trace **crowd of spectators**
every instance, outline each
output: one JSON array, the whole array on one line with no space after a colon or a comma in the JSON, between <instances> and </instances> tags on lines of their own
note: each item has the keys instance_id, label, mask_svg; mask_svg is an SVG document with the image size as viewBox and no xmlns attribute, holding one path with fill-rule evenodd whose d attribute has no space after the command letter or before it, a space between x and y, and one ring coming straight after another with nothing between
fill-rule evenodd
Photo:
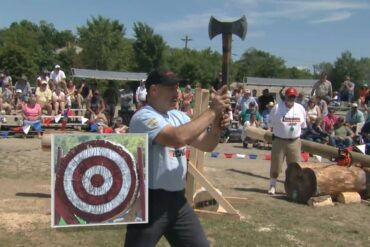
<instances>
[{"instance_id":1,"label":"crowd of spectators","mask_svg":"<svg viewBox=\"0 0 370 247\"><path fill-rule=\"evenodd\" d=\"M56 122L63 117L68 118L68 122L72 121L76 123L80 121L79 116L87 119L87 130L92 132L107 133L125 133L128 129L128 124L130 119L134 112L140 109L146 103L146 95L145 80L141 80L135 91L127 82L122 90L118 90L114 81L109 81L107 86L103 93L99 92L96 82L90 83L83 79L78 85L72 80L67 78L64 72L59 65L55 65L52 71L43 70L33 83L36 87L31 87L31 83L25 75L20 76L19 80L13 83L12 78L9 74L8 70L0 70L0 116L9 115L21 115L23 118L23 124L31 126L36 133L41 136L42 126L47 126L52 118ZM193 114L193 99L194 91L190 85L186 85L183 90L179 89L178 98L179 103L178 106L180 110L186 112L191 118ZM116 109L120 104L120 111ZM45 119L49 120L45 124Z\"/></svg>"},{"instance_id":2,"label":"crowd of spectators","mask_svg":"<svg viewBox=\"0 0 370 247\"><path fill-rule=\"evenodd\" d=\"M30 124L39 135L41 131L42 116L71 115L86 117L89 121L89 130L104 133L123 133L127 131L128 122L133 113L144 105L146 100L145 80L141 81L135 92L127 83L121 91L117 89L114 81L109 81L107 89L101 94L96 83L89 83L84 80L77 86L72 80L68 80L59 65L55 65L53 71L49 72L45 70L36 78L35 89L32 89L27 77L22 75L14 84L8 70L4 69L0 75L0 115L22 114L25 124ZM294 102L301 104L306 109L307 119L307 127L301 137L308 140L338 147L347 147L360 142L370 142L370 113L369 106L370 92L367 84L363 83L358 91L359 98L355 99L355 85L349 76L345 77L339 91L333 91L331 82L327 80L327 75L322 73L319 80L313 86L311 94L307 95L300 91ZM284 87L280 90L279 99L270 93L268 88L264 89L261 95L257 95L257 91L249 89L243 85L238 85L230 90L233 106L230 110L233 122L232 127L240 129L244 148L248 148L249 143L255 147L259 145L258 141L249 139L245 133L245 127L250 126L271 130L269 122L270 111L279 100L283 100L283 93ZM178 109L193 117L194 91L190 85L186 85L182 90L178 89ZM345 114L337 115L335 110L344 105L349 109ZM121 116L117 115L116 107L120 103ZM78 109L72 113L70 109ZM124 114L128 114L126 119Z\"/></svg>"},{"instance_id":3,"label":"crowd of spectators","mask_svg":"<svg viewBox=\"0 0 370 247\"><path fill-rule=\"evenodd\" d=\"M355 144L370 143L370 113L369 104L370 95L367 84L362 84L358 93L359 98L355 99L355 85L349 76L346 76L338 92L333 91L331 82L327 80L327 75L323 72L321 77L314 85L309 95L300 91L294 102L301 104L306 110L306 117L307 129L303 129L301 138L320 143L342 148L346 148ZM256 141L246 137L245 130L247 126L252 126L262 128L266 130L271 130L269 123L269 113L277 102L284 99L284 86L280 91L278 98L274 97L267 88L263 90L262 95L253 97L251 89L242 85L236 87L231 91L232 99L235 103L233 109L233 118L234 122L238 122L238 128L241 129L241 138L243 142L243 147L248 149L248 144L252 144L255 147L261 145Z\"/></svg>"},{"instance_id":4,"label":"crowd of spectators","mask_svg":"<svg viewBox=\"0 0 370 247\"><path fill-rule=\"evenodd\" d=\"M113 81L108 81L108 87L101 96L96 83L89 83L84 80L77 86L73 80L67 79L65 74L59 65L55 65L51 72L45 70L41 72L34 82L35 87L32 87L27 77L23 75L14 83L7 69L1 71L0 78L0 115L21 115L23 118L23 125L32 127L40 137L42 129L41 125L45 125L45 119L49 119L46 124L49 124L51 118L59 121L60 118L73 116L74 117L65 121L78 121L80 116L88 119L88 130L100 132L117 132L121 133L127 131L127 126L123 126L122 121L117 115L116 110L116 106L119 101L119 94Z\"/></svg>"}]
</instances>

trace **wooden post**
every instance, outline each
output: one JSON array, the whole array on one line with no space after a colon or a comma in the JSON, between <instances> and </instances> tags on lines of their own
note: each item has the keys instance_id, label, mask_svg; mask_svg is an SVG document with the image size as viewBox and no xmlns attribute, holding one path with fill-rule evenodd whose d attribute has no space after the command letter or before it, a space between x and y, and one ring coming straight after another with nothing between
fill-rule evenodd
<instances>
[{"instance_id":1,"label":"wooden post","mask_svg":"<svg viewBox=\"0 0 370 247\"><path fill-rule=\"evenodd\" d=\"M194 204L194 199L197 198L197 204L207 206L202 208L210 210L201 210L195 209L195 211L202 214L219 215L231 216L233 218L241 219L242 217L236 209L230 204L228 200L223 197L221 192L216 189L207 179L203 174L204 166L204 159L206 153L195 148L191 147L190 151L190 155L188 163L188 171L186 187L186 196L190 204L194 207L198 206ZM197 88L195 91L195 104L193 117L195 118L208 108L209 100L209 90ZM211 211L216 209L208 206L217 205L217 212Z\"/></svg>"}]
</instances>

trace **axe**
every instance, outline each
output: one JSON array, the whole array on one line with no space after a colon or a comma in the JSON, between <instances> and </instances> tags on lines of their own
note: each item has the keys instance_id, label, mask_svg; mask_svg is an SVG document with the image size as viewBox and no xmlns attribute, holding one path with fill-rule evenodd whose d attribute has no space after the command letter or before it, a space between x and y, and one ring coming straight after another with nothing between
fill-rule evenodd
<instances>
[{"instance_id":1,"label":"axe","mask_svg":"<svg viewBox=\"0 0 370 247\"><path fill-rule=\"evenodd\" d=\"M230 63L231 55L231 50L232 34L239 36L244 41L247 31L247 21L245 16L236 21L232 22L222 22L211 16L209 24L208 31L210 39L211 39L219 34L222 34L223 57L222 68L222 85L228 84L229 67Z\"/></svg>"}]
</instances>

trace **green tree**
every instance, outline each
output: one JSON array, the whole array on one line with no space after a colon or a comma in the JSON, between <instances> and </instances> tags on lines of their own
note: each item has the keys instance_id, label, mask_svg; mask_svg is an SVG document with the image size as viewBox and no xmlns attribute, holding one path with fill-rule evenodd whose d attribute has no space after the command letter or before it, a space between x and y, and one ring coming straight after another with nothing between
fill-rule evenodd
<instances>
[{"instance_id":1,"label":"green tree","mask_svg":"<svg viewBox=\"0 0 370 247\"><path fill-rule=\"evenodd\" d=\"M313 65L314 71L314 76L317 80L319 78L321 73L326 72L329 76L330 77L332 73L334 67L332 66L334 65L328 62L321 62L321 63Z\"/></svg>"},{"instance_id":2,"label":"green tree","mask_svg":"<svg viewBox=\"0 0 370 247\"><path fill-rule=\"evenodd\" d=\"M287 68L285 74L284 78L295 79L311 79L314 77L308 69L300 69L296 67L291 67L293 68Z\"/></svg>"},{"instance_id":3,"label":"green tree","mask_svg":"<svg viewBox=\"0 0 370 247\"><path fill-rule=\"evenodd\" d=\"M366 82L369 83L370 81L370 58L362 58L358 61L358 65L360 69L360 74L358 79L358 83L361 84Z\"/></svg>"},{"instance_id":4,"label":"green tree","mask_svg":"<svg viewBox=\"0 0 370 247\"><path fill-rule=\"evenodd\" d=\"M271 77L277 78L282 77L286 68L285 65L285 61L281 58L273 55L267 52L262 51L254 48L250 48L242 55L241 60L237 61L238 65L237 77L240 81L246 76Z\"/></svg>"},{"instance_id":5,"label":"green tree","mask_svg":"<svg viewBox=\"0 0 370 247\"><path fill-rule=\"evenodd\" d=\"M346 51L341 54L341 57L337 58L337 59L334 64L333 74L331 78L332 80L333 85L335 88L339 88L341 84L345 79L345 75L350 75L353 81L355 82L359 80L361 75L360 67L358 65L358 61L354 58L352 56L351 52L347 51Z\"/></svg>"},{"instance_id":6,"label":"green tree","mask_svg":"<svg viewBox=\"0 0 370 247\"><path fill-rule=\"evenodd\" d=\"M136 63L136 71L150 72L152 70L163 66L163 62L164 52L166 48L166 43L160 35L154 33L153 29L147 25L141 22L134 23L133 29L135 34L136 39L133 44L134 56Z\"/></svg>"},{"instance_id":7,"label":"green tree","mask_svg":"<svg viewBox=\"0 0 370 247\"><path fill-rule=\"evenodd\" d=\"M13 76L13 80L16 81L22 75L26 75L32 85L34 77L38 70L37 64L34 61L29 51L22 47L18 45L12 44L7 44L0 48L0 68L8 68L10 72Z\"/></svg>"},{"instance_id":8,"label":"green tree","mask_svg":"<svg viewBox=\"0 0 370 247\"><path fill-rule=\"evenodd\" d=\"M81 59L86 68L105 70L120 70L123 66L121 60L124 55L124 40L125 30L124 25L115 20L112 21L101 16L98 16L88 20L86 26L77 27L79 38L79 43L83 49L81 53Z\"/></svg>"}]
</instances>

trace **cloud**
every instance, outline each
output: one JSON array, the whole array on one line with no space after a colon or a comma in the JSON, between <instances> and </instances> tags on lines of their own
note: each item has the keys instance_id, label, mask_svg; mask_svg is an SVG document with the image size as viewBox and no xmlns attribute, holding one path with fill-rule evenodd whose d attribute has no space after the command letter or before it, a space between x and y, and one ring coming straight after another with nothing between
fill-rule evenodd
<instances>
[{"instance_id":1,"label":"cloud","mask_svg":"<svg viewBox=\"0 0 370 247\"><path fill-rule=\"evenodd\" d=\"M278 1L274 0L228 0L229 4L238 9L244 9L247 14L248 22L261 25L270 23L280 19L297 20L301 20L313 23L332 22L350 18L356 11L362 11L370 8L370 4L368 1L354 0L350 1L338 0L313 0L309 1L299 0L282 0ZM322 18L322 21L318 20L316 22L312 20L318 16L326 16L326 18Z\"/></svg>"},{"instance_id":2,"label":"cloud","mask_svg":"<svg viewBox=\"0 0 370 247\"><path fill-rule=\"evenodd\" d=\"M309 22L315 24L324 23L340 21L350 18L353 15L349 12L335 12L337 13L333 13L328 16L325 17L317 20L313 20Z\"/></svg>"},{"instance_id":3,"label":"cloud","mask_svg":"<svg viewBox=\"0 0 370 247\"><path fill-rule=\"evenodd\" d=\"M202 28L206 27L208 25L211 14L209 13L204 13L200 14L196 14L188 15L183 18L176 21L163 23L156 25L155 29L159 31L171 32L178 31L183 31L195 29Z\"/></svg>"},{"instance_id":4,"label":"cloud","mask_svg":"<svg viewBox=\"0 0 370 247\"><path fill-rule=\"evenodd\" d=\"M202 29L207 28L210 20L210 17L213 16L217 19L221 21L233 21L237 20L242 16L237 16L225 15L225 13L217 12L219 11L215 11L213 12L209 12L205 13L188 15L183 18L176 21L169 22L163 23L156 25L155 29L159 31L171 32L180 31L184 31L196 29Z\"/></svg>"}]
</instances>

